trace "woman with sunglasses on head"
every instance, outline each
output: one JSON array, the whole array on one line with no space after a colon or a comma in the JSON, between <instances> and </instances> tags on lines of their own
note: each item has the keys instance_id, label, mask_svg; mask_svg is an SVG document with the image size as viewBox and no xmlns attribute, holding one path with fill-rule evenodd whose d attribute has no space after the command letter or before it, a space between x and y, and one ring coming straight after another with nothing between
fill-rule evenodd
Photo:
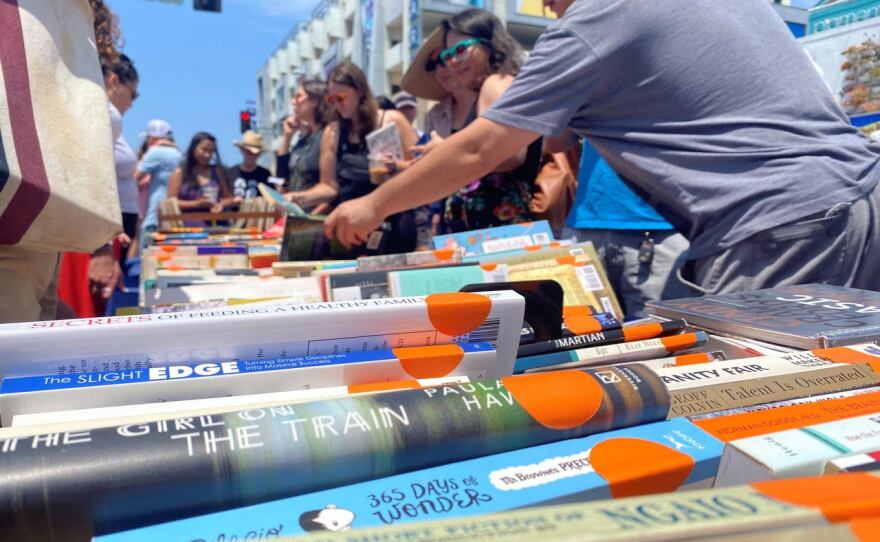
<instances>
[{"instance_id":1,"label":"woman with sunglasses on head","mask_svg":"<svg viewBox=\"0 0 880 542\"><path fill-rule=\"evenodd\" d=\"M276 176L286 179L284 192L298 192L306 190L317 184L320 177L320 145L326 123L327 111L325 100L327 93L326 83L312 79L304 79L298 85L290 101L293 113L283 122L283 134L276 158Z\"/></svg>"},{"instance_id":2,"label":"woman with sunglasses on head","mask_svg":"<svg viewBox=\"0 0 880 542\"><path fill-rule=\"evenodd\" d=\"M436 66L452 75L461 89L458 112L460 125L451 125L446 135L440 134L419 151L427 153L441 143L445 138L472 123L504 93L518 73L523 60L522 48L492 13L479 9L468 9L443 22L442 26L445 48L439 53ZM499 165L490 173L475 180L446 199L441 233L451 233L504 225L532 220L529 208L533 185L540 164L541 144L540 139ZM462 112L468 100L466 91L478 94L468 111Z\"/></svg>"},{"instance_id":3,"label":"woman with sunglasses on head","mask_svg":"<svg viewBox=\"0 0 880 542\"><path fill-rule=\"evenodd\" d=\"M327 103L332 106L331 119L322 135L320 154L320 181L308 190L287 194L289 199L305 208L311 208L326 203L334 205L369 194L377 187L371 182L368 152L365 140L367 134L377 129L393 123L397 125L406 158L417 141L417 136L403 115L393 110L380 110L362 71L350 61L343 61L329 73ZM389 237L382 250L388 253L407 252L416 249L417 239L414 212L405 211L388 218Z\"/></svg>"},{"instance_id":4,"label":"woman with sunglasses on head","mask_svg":"<svg viewBox=\"0 0 880 542\"><path fill-rule=\"evenodd\" d=\"M173 173L168 182L167 199L177 198L181 211L208 211L218 213L235 202L227 180L214 136L205 132L199 132L193 136L182 165ZM186 222L188 226L201 226L204 222Z\"/></svg>"},{"instance_id":5,"label":"woman with sunglasses on head","mask_svg":"<svg viewBox=\"0 0 880 542\"><path fill-rule=\"evenodd\" d=\"M441 142L474 121L478 92L464 85L452 72L440 58L440 53L445 49L443 27L435 29L422 46L402 79L401 87L418 98L433 100L438 102L428 112L425 121L425 136L429 140L423 145L414 147L413 154L424 155ZM444 198L431 205L432 225L432 232L435 236L445 230L442 223L446 200Z\"/></svg>"},{"instance_id":6,"label":"woman with sunglasses on head","mask_svg":"<svg viewBox=\"0 0 880 542\"><path fill-rule=\"evenodd\" d=\"M138 95L139 76L130 58L123 54L110 60L102 60L101 64L108 101L114 147L114 155L123 229L124 234L118 237L124 249L120 252L119 264L124 271L128 246L136 236L137 224L139 212L139 195L135 174L137 163L137 156L123 135L123 126L122 117L132 106Z\"/></svg>"}]
</instances>

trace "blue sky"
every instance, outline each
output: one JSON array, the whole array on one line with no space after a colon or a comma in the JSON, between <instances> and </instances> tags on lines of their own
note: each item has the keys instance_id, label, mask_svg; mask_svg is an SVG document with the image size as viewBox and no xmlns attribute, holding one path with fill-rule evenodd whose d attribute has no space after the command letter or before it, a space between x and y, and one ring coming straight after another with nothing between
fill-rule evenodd
<instances>
[{"instance_id":1,"label":"blue sky","mask_svg":"<svg viewBox=\"0 0 880 542\"><path fill-rule=\"evenodd\" d=\"M195 132L204 130L216 135L224 162L230 165L240 161L240 153L231 143L240 136L238 114L247 101L256 99L256 72L298 21L308 19L318 0L223 0L223 14L194 12L191 0L183 0L182 6L154 0L108 0L108 4L118 15L125 43L124 51L133 59L140 74L139 98L124 118L124 133L133 148L140 144L139 133L143 131L149 118L163 118L172 124L179 145L184 150Z\"/></svg>"}]
</instances>

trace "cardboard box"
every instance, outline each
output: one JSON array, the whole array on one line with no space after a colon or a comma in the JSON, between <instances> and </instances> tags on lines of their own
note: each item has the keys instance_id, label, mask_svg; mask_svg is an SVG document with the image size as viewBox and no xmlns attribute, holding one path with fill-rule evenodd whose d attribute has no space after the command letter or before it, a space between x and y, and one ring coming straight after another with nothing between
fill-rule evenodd
<instances>
[{"instance_id":1,"label":"cardboard box","mask_svg":"<svg viewBox=\"0 0 880 542\"><path fill-rule=\"evenodd\" d=\"M501 292L436 294L431 296L298 305L243 306L195 312L39 322L0 325L0 374L19 376L67 375L87 372L137 369L229 359L268 359L341 352L360 352L379 349L454 343L490 342L498 349L498 363L495 374L487 374L488 379L511 374L521 331L524 312L524 298L512 291Z\"/></svg>"},{"instance_id":2,"label":"cardboard box","mask_svg":"<svg viewBox=\"0 0 880 542\"><path fill-rule=\"evenodd\" d=\"M165 542L245 539L248 533L276 525L278 535L352 529L474 516L545 505L628 497L662 492L711 487L723 447L720 442L683 420L657 423L493 455L315 493L100 537L95 542L133 542L137 540L161 540ZM343 520L334 526L328 518Z\"/></svg>"}]
</instances>

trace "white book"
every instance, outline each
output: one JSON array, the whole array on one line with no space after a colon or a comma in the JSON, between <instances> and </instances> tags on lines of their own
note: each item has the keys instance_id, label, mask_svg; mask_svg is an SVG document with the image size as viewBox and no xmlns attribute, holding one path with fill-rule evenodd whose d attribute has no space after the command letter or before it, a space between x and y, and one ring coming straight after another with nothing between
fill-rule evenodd
<instances>
[{"instance_id":1,"label":"white book","mask_svg":"<svg viewBox=\"0 0 880 542\"><path fill-rule=\"evenodd\" d=\"M724 450L715 486L720 487L773 479L815 476L822 475L828 462L833 459L854 453L874 451L880 447L880 413L826 423L731 441Z\"/></svg>"},{"instance_id":2,"label":"white book","mask_svg":"<svg viewBox=\"0 0 880 542\"><path fill-rule=\"evenodd\" d=\"M512 290L480 293L456 293L402 298L380 299L298 305L292 304L248 305L189 312L22 323L0 325L0 374L20 376L71 375L90 372L140 369L227 359L269 359L329 353L360 352L380 349L456 343L491 342L498 350L497 364L485 377L498 378L511 374L521 331L524 312L524 298Z\"/></svg>"},{"instance_id":3,"label":"white book","mask_svg":"<svg viewBox=\"0 0 880 542\"><path fill-rule=\"evenodd\" d=\"M6 377L0 387L0 424L9 426L15 416L71 409L112 407L146 403L153 403L322 388L463 375L475 380L484 380L495 365L497 351L488 343L458 344L339 354L327 354L278 359L239 360L119 371L99 372L65 376L42 376Z\"/></svg>"},{"instance_id":4,"label":"white book","mask_svg":"<svg viewBox=\"0 0 880 542\"><path fill-rule=\"evenodd\" d=\"M342 397L350 395L388 392L419 387L423 388L467 383L470 379L464 376L389 382L372 385L354 385L243 395L230 395L210 398L82 409L70 409L13 416L11 426L15 428L40 426L39 431L45 431L47 425L56 424L60 430L68 431L70 426L65 424L90 422L111 425L120 425L168 416L189 416L213 414L244 408L264 408L277 405L294 404ZM0 431L0 439L5 435Z\"/></svg>"}]
</instances>

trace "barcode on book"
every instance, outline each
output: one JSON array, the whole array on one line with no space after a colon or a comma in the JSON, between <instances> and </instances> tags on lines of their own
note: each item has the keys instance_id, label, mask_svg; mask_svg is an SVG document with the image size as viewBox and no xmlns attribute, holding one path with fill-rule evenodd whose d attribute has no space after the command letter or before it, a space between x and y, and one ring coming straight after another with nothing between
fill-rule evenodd
<instances>
[{"instance_id":1,"label":"barcode on book","mask_svg":"<svg viewBox=\"0 0 880 542\"><path fill-rule=\"evenodd\" d=\"M480 327L473 331L463 335L454 338L452 342L461 343L465 343L488 342L497 347L498 338L500 327L500 319L487 319Z\"/></svg>"},{"instance_id":2,"label":"barcode on book","mask_svg":"<svg viewBox=\"0 0 880 542\"><path fill-rule=\"evenodd\" d=\"M551 241L550 236L546 233L537 233L533 235L533 241L535 245L542 245L549 244Z\"/></svg>"},{"instance_id":3,"label":"barcode on book","mask_svg":"<svg viewBox=\"0 0 880 542\"><path fill-rule=\"evenodd\" d=\"M594 291L603 290L603 285L598 273L593 265L585 265L580 267L576 267L576 271L585 289L589 291ZM606 312L614 312L608 310L606 306Z\"/></svg>"},{"instance_id":4,"label":"barcode on book","mask_svg":"<svg viewBox=\"0 0 880 542\"><path fill-rule=\"evenodd\" d=\"M614 308L611 301L608 297L603 296L599 298L605 312L615 314Z\"/></svg>"}]
</instances>

